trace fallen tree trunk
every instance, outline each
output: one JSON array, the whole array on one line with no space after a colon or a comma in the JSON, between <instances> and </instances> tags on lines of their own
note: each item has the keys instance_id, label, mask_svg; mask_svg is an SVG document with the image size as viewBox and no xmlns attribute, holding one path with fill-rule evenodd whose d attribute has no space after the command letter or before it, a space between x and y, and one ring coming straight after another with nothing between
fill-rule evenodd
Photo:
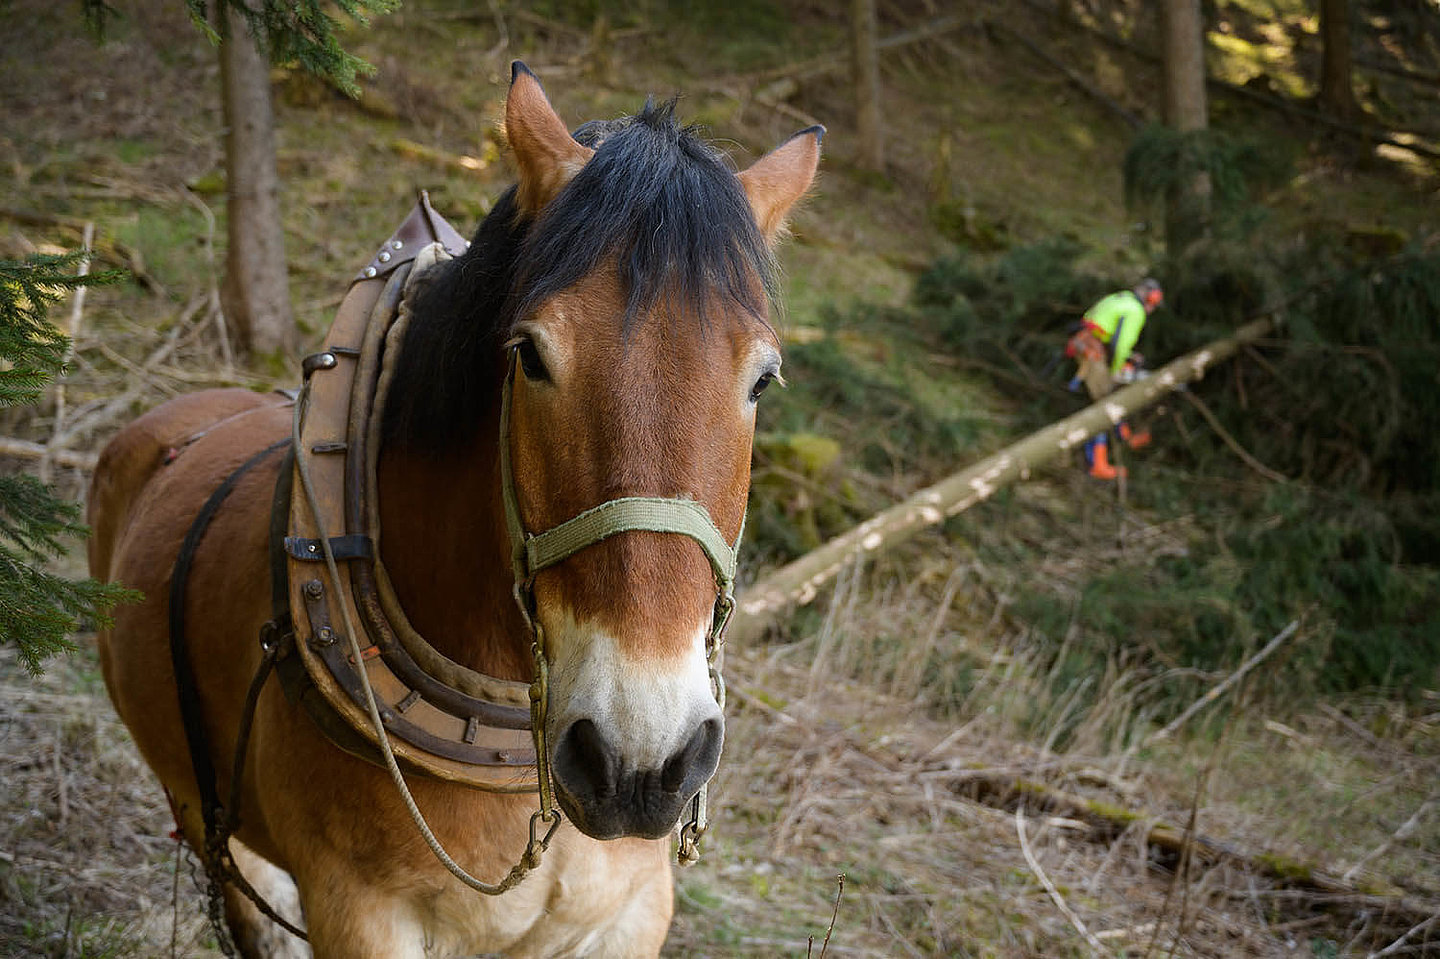
<instances>
[{"instance_id":1,"label":"fallen tree trunk","mask_svg":"<svg viewBox=\"0 0 1440 959\"><path fill-rule=\"evenodd\" d=\"M1358 879L1326 872L1322 864L1301 853L1292 855L1251 847L1196 831L1193 826L1171 822L1135 804L1133 795L1104 770L1058 757L1021 759L1013 765L997 766L965 762L961 753L939 754L952 738L921 755L900 756L881 744L840 729L823 728L803 713L795 715L783 708L784 695L732 682L728 687L738 708L756 710L773 726L796 728L812 745L824 742L824 754L835 758L829 773L855 781L867 775L877 793L927 797L929 804L948 793L960 800L1011 813L1020 808L1068 820L1077 838L1112 845L1128 834L1141 841L1158 862L1174 869L1183 856L1206 867L1232 866L1239 878L1254 876L1266 880L1265 894L1278 906L1284 898L1309 913L1329 912L1351 922L1366 914L1375 925L1374 935L1394 936L1427 920L1440 909L1432 884L1387 877L1381 869ZM1253 883L1241 891L1221 881L1219 894L1253 899L1257 892ZM1067 790L1058 782L1074 784Z\"/></svg>"},{"instance_id":2,"label":"fallen tree trunk","mask_svg":"<svg viewBox=\"0 0 1440 959\"><path fill-rule=\"evenodd\" d=\"M759 580L741 593L728 635L737 642L753 637L792 606L808 604L830 580L854 560L889 548L985 500L1008 483L1028 477L1032 469L1066 453L1125 418L1149 406L1186 383L1202 378L1210 367L1232 356L1239 348L1272 332L1273 320L1265 317L1241 328L1231 337L1213 342L1166 365L1151 376L1119 390L1082 411L1046 427L967 468L915 494Z\"/></svg>"},{"instance_id":3,"label":"fallen tree trunk","mask_svg":"<svg viewBox=\"0 0 1440 959\"><path fill-rule=\"evenodd\" d=\"M1329 874L1309 861L1271 852L1248 851L1204 835L1188 834L1186 829L1146 814L1067 792L1032 778L977 770L957 775L952 788L988 806L1009 810L1023 805L1087 824L1092 842L1112 842L1131 829L1139 829L1146 844L1178 860L1188 845L1190 857L1209 866L1229 863L1280 885L1311 895L1320 907L1342 905L1386 916L1387 926L1399 923L1401 929L1436 914L1437 903L1379 878L1356 884Z\"/></svg>"}]
</instances>

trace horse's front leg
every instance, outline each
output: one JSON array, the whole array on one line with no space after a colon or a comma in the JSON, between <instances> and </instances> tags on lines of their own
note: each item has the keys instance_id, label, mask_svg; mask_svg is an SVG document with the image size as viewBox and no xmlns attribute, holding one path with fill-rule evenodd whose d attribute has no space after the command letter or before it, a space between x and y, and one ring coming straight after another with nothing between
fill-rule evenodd
<instances>
[{"instance_id":1,"label":"horse's front leg","mask_svg":"<svg viewBox=\"0 0 1440 959\"><path fill-rule=\"evenodd\" d=\"M263 914L259 908L232 883L227 883L225 889L225 914L227 923L241 956L250 959L308 959L312 954L305 941L293 935ZM238 840L231 838L230 843L231 854L240 873L268 906L294 925L304 928L298 891L291 876L255 853Z\"/></svg>"}]
</instances>

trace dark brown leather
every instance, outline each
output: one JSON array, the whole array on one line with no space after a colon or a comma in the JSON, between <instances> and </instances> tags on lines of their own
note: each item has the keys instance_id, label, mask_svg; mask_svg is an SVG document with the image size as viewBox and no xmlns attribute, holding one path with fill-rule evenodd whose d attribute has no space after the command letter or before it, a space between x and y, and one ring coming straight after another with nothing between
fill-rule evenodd
<instances>
[{"instance_id":1,"label":"dark brown leather","mask_svg":"<svg viewBox=\"0 0 1440 959\"><path fill-rule=\"evenodd\" d=\"M421 190L415 207L396 231L380 246L367 264L357 273L352 282L386 277L401 265L412 261L421 248L433 242L440 242L452 256L460 256L469 246L469 242L432 208L427 191Z\"/></svg>"}]
</instances>

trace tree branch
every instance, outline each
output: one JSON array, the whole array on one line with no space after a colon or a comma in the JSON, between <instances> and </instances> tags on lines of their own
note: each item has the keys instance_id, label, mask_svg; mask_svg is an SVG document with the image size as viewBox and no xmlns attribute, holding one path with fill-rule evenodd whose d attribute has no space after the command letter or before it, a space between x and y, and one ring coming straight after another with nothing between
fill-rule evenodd
<instances>
[{"instance_id":1,"label":"tree branch","mask_svg":"<svg viewBox=\"0 0 1440 959\"><path fill-rule=\"evenodd\" d=\"M1221 440L1249 467L1266 478L1279 483L1288 482L1288 478L1261 463L1240 445L1223 427L1216 416L1203 401L1187 390L1182 394L1201 415Z\"/></svg>"}]
</instances>

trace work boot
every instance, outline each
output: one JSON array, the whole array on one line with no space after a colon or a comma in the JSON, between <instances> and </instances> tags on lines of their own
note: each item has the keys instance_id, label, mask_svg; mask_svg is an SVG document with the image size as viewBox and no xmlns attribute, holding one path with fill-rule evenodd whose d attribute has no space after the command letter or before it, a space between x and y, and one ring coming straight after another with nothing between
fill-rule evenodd
<instances>
[{"instance_id":1,"label":"work boot","mask_svg":"<svg viewBox=\"0 0 1440 959\"><path fill-rule=\"evenodd\" d=\"M1132 449L1140 449L1151 444L1152 436L1149 430L1134 431L1128 423L1121 423L1118 429L1120 437Z\"/></svg>"},{"instance_id":2,"label":"work boot","mask_svg":"<svg viewBox=\"0 0 1440 959\"><path fill-rule=\"evenodd\" d=\"M1108 444L1101 442L1094 445L1088 474L1093 478L1107 481L1116 479L1119 475L1125 475L1125 470L1111 465L1108 456Z\"/></svg>"}]
</instances>

